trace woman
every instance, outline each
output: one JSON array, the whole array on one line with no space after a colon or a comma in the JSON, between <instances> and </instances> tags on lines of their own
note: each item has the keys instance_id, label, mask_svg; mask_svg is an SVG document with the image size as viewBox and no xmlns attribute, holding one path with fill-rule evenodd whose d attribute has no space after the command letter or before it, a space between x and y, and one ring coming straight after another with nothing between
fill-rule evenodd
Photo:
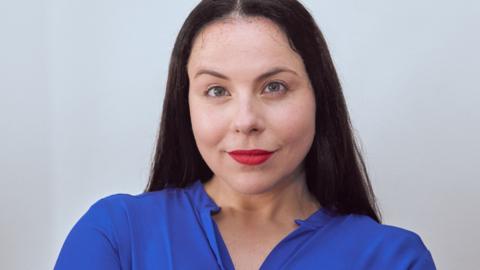
<instances>
[{"instance_id":1,"label":"woman","mask_svg":"<svg viewBox=\"0 0 480 270\"><path fill-rule=\"evenodd\" d=\"M159 137L150 181L145 193L138 195L117 194L98 200L77 223L67 237L56 264L56 269L435 269L431 255L417 234L397 227L382 225L366 170L353 137L344 97L325 42L312 17L299 2L288 0L221 0L205 0L200 2L186 20L177 38L172 54Z\"/></svg>"}]
</instances>

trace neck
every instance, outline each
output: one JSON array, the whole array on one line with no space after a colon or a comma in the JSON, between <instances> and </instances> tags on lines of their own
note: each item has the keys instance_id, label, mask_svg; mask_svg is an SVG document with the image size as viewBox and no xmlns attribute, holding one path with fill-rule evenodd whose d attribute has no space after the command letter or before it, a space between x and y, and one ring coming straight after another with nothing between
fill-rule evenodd
<instances>
[{"instance_id":1,"label":"neck","mask_svg":"<svg viewBox=\"0 0 480 270\"><path fill-rule=\"evenodd\" d=\"M295 177L281 182L276 185L269 190L258 194L247 194L238 192L233 189L219 177L215 176L205 184L205 190L210 197L222 208L221 215L246 220L250 220L258 222L280 222L291 221L295 219L305 219L320 207L317 201L310 193L307 188L305 174L301 173Z\"/></svg>"}]
</instances>

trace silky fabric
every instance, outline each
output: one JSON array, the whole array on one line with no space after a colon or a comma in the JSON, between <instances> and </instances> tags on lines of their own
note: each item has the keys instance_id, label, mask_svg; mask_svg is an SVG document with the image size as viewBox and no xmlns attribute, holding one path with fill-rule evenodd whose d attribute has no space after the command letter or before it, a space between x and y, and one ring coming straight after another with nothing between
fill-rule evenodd
<instances>
[{"instance_id":1,"label":"silky fabric","mask_svg":"<svg viewBox=\"0 0 480 270\"><path fill-rule=\"evenodd\" d=\"M137 195L117 194L103 198L94 203L72 228L63 245L55 265L55 270L121 270L202 269L233 269L234 267L226 246L212 216L222 209L207 195L200 180L185 188L171 188ZM322 207L304 220L293 220L298 226L275 246L261 265L261 270L296 269L314 269L341 270L345 269L412 270L425 270L436 269L431 254L417 234L411 231L388 225L379 224L368 216L352 214L348 215L338 215L327 209Z\"/></svg>"}]
</instances>

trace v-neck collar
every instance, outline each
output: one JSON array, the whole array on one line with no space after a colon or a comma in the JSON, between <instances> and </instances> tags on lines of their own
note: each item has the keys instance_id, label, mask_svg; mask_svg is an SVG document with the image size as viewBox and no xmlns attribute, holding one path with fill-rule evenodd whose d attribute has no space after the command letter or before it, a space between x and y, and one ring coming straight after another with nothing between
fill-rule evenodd
<instances>
[{"instance_id":1,"label":"v-neck collar","mask_svg":"<svg viewBox=\"0 0 480 270\"><path fill-rule=\"evenodd\" d=\"M215 201L209 196L204 187L200 179L198 179L190 186L186 188L188 192L191 196L193 200L194 206L197 210L197 211L202 212L206 211L214 214L220 211L221 207L217 205ZM308 226L314 228L319 228L323 226L328 220L335 216L334 212L324 207L321 207L316 211L311 214L308 218L304 219L295 219L294 221L297 225L302 226Z\"/></svg>"},{"instance_id":2,"label":"v-neck collar","mask_svg":"<svg viewBox=\"0 0 480 270\"><path fill-rule=\"evenodd\" d=\"M203 230L220 269L232 269L233 265L232 259L217 226L213 219L212 215L222 210L207 193L200 179L185 189L189 195L196 210L202 224ZM259 269L277 269L282 265L288 262L291 258L282 254L287 250L293 250L301 246L304 241L300 242L293 246L290 240L299 237L304 237L315 234L322 227L334 216L334 213L323 207L321 207L307 218L293 220L299 226L288 234L278 243L273 248L262 263Z\"/></svg>"}]
</instances>

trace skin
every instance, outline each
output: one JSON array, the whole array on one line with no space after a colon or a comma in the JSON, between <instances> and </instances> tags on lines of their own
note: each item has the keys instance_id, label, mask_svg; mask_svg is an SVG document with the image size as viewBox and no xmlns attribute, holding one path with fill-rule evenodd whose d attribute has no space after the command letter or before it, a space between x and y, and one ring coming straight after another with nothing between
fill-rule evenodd
<instances>
[{"instance_id":1,"label":"skin","mask_svg":"<svg viewBox=\"0 0 480 270\"><path fill-rule=\"evenodd\" d=\"M319 209L320 205L307 190L303 161L311 146L315 132L315 104L314 93L302 59L290 46L286 36L275 23L265 18L249 18L235 17L208 25L195 39L187 67L190 86L189 93L189 108L195 140L202 157L215 175L204 186L207 193L223 209L213 217L218 226L236 269L258 269L274 246L289 233L296 228L295 219L305 219ZM254 166L239 164L226 152L238 150L261 149L275 152L266 162ZM257 80L259 76L278 67L288 70ZM223 78L201 70L208 70L223 74Z\"/></svg>"}]
</instances>

